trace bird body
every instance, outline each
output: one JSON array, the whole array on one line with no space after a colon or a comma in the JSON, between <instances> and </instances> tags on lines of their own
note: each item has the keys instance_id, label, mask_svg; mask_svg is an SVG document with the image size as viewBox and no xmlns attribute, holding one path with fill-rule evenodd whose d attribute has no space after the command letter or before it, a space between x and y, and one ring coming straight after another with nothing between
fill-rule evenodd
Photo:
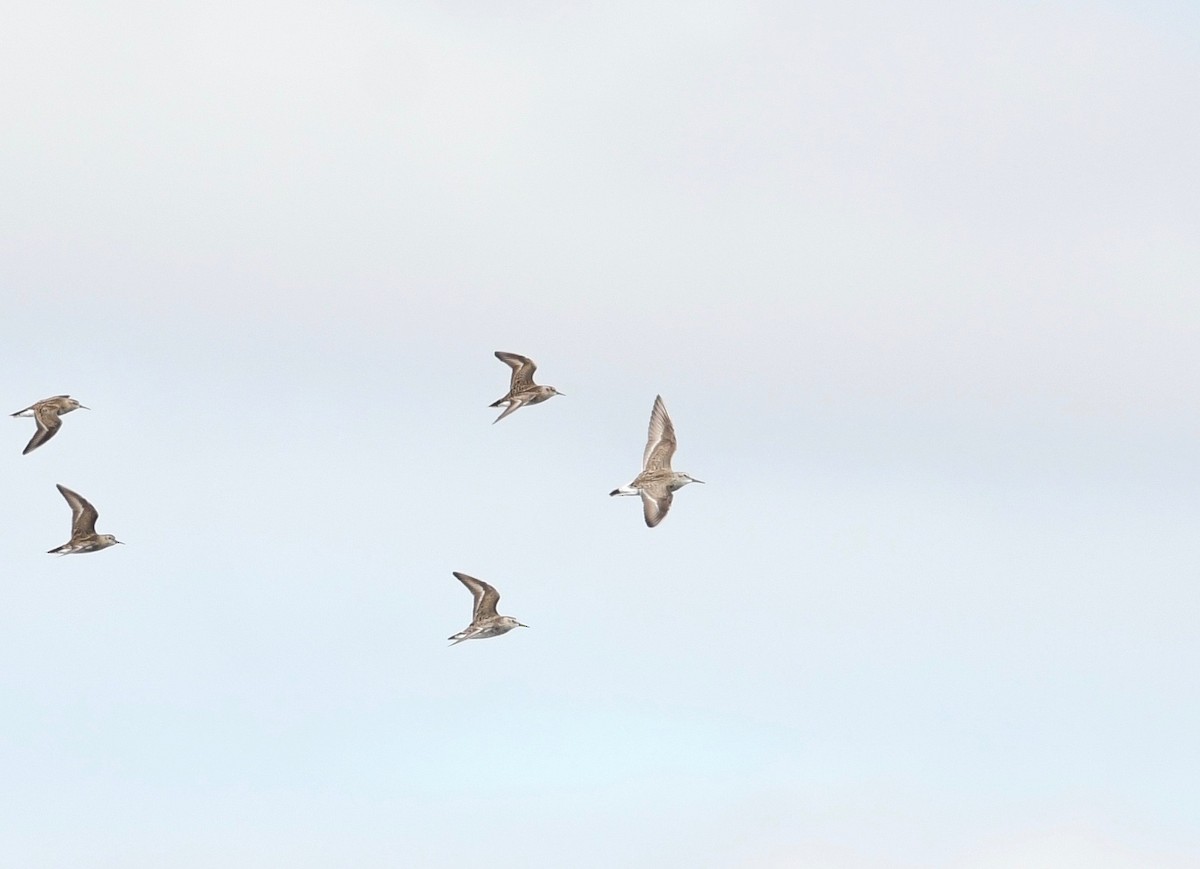
<instances>
[{"instance_id":1,"label":"bird body","mask_svg":"<svg viewBox=\"0 0 1200 869\"><path fill-rule=\"evenodd\" d=\"M92 552L107 548L121 542L110 534L96 534L95 526L99 513L85 498L57 483L58 489L72 509L72 532L70 541L47 552L50 554L65 555Z\"/></svg>"},{"instance_id":2,"label":"bird body","mask_svg":"<svg viewBox=\"0 0 1200 869\"><path fill-rule=\"evenodd\" d=\"M538 404L556 395L562 395L554 387L535 384L532 379L537 366L530 358L516 354L496 350L494 355L512 369L509 393L488 406L494 408L504 405L505 409L493 422L498 422L523 406Z\"/></svg>"},{"instance_id":3,"label":"bird body","mask_svg":"<svg viewBox=\"0 0 1200 869\"><path fill-rule=\"evenodd\" d=\"M528 627L513 617L498 615L496 609L500 595L494 587L471 576L458 572L453 572L454 576L461 581L473 595L474 601L472 622L468 627L448 638L453 645L466 640L488 638L506 633L516 627Z\"/></svg>"},{"instance_id":4,"label":"bird body","mask_svg":"<svg viewBox=\"0 0 1200 869\"><path fill-rule=\"evenodd\" d=\"M13 417L34 417L37 429L23 451L24 456L45 443L55 435L61 426L60 416L80 408L89 409L68 395L58 395L39 401L27 408L12 414Z\"/></svg>"},{"instance_id":5,"label":"bird body","mask_svg":"<svg viewBox=\"0 0 1200 869\"><path fill-rule=\"evenodd\" d=\"M674 428L661 397L656 395L649 424L648 438L643 457L643 469L628 486L620 487L610 492L610 496L626 496L641 495L646 525L652 528L661 522L671 506L674 492L691 482L704 483L687 474L671 470L671 461L677 446Z\"/></svg>"}]
</instances>

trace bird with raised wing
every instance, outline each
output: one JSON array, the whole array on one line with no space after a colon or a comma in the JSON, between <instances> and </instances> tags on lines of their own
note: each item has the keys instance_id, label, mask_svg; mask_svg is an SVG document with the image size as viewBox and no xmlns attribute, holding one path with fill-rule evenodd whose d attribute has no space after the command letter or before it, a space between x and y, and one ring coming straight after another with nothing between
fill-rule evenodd
<instances>
[{"instance_id":1,"label":"bird with raised wing","mask_svg":"<svg viewBox=\"0 0 1200 869\"><path fill-rule=\"evenodd\" d=\"M488 406L494 408L505 404L505 410L494 420L494 424L524 406L538 404L556 395L563 395L552 386L538 385L533 382L533 376L538 366L529 358L518 354L501 351L495 351L496 358L508 365L512 370L509 393Z\"/></svg>"},{"instance_id":2,"label":"bird with raised wing","mask_svg":"<svg viewBox=\"0 0 1200 869\"><path fill-rule=\"evenodd\" d=\"M643 471L627 486L610 491L610 496L627 495L641 495L646 525L652 528L661 522L670 508L673 498L673 493L689 483L704 483L687 474L671 470L671 461L677 445L674 428L661 397L656 395L649 424L648 438L643 457Z\"/></svg>"},{"instance_id":3,"label":"bird with raised wing","mask_svg":"<svg viewBox=\"0 0 1200 869\"><path fill-rule=\"evenodd\" d=\"M454 645L465 640L487 638L501 635L516 627L528 627L513 617L498 615L496 609L500 595L494 587L478 579L460 572L453 572L454 576L473 594L474 601L472 621L467 628L448 638Z\"/></svg>"},{"instance_id":4,"label":"bird with raised wing","mask_svg":"<svg viewBox=\"0 0 1200 869\"><path fill-rule=\"evenodd\" d=\"M23 455L30 453L45 443L55 435L61 426L61 416L76 409L89 409L68 395L59 395L39 401L27 408L12 414L11 417L33 417L37 427L35 432L23 451Z\"/></svg>"},{"instance_id":5,"label":"bird with raised wing","mask_svg":"<svg viewBox=\"0 0 1200 869\"><path fill-rule=\"evenodd\" d=\"M91 503L75 492L57 483L57 488L72 509L72 524L71 539L66 543L47 552L60 555L92 552L107 548L121 542L110 534L97 534L94 527L99 514Z\"/></svg>"}]
</instances>

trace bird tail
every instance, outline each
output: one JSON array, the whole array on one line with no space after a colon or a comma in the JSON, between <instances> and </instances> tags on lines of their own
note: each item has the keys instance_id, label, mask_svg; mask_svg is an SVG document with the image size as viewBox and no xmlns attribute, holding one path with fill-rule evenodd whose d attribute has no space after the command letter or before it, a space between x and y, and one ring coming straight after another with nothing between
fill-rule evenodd
<instances>
[{"instance_id":1,"label":"bird tail","mask_svg":"<svg viewBox=\"0 0 1200 869\"><path fill-rule=\"evenodd\" d=\"M492 423L495 424L526 404L522 401L517 399L511 399L505 409Z\"/></svg>"}]
</instances>

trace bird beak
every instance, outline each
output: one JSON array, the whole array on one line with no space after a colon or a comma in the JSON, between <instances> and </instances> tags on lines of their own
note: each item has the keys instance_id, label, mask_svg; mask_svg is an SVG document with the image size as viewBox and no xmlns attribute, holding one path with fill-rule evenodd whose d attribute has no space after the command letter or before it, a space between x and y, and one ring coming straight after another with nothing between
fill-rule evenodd
<instances>
[{"instance_id":1,"label":"bird beak","mask_svg":"<svg viewBox=\"0 0 1200 869\"><path fill-rule=\"evenodd\" d=\"M518 623L518 626L527 628L530 626L520 623Z\"/></svg>"},{"instance_id":2,"label":"bird beak","mask_svg":"<svg viewBox=\"0 0 1200 869\"><path fill-rule=\"evenodd\" d=\"M115 543L124 545L124 541L120 541L118 539Z\"/></svg>"},{"instance_id":3,"label":"bird beak","mask_svg":"<svg viewBox=\"0 0 1200 869\"><path fill-rule=\"evenodd\" d=\"M90 409L88 410L92 409L86 406L80 405L79 405L79 408L82 409Z\"/></svg>"},{"instance_id":4,"label":"bird beak","mask_svg":"<svg viewBox=\"0 0 1200 869\"><path fill-rule=\"evenodd\" d=\"M694 478L693 477L692 482L699 483L705 483L705 481L699 480Z\"/></svg>"}]
</instances>

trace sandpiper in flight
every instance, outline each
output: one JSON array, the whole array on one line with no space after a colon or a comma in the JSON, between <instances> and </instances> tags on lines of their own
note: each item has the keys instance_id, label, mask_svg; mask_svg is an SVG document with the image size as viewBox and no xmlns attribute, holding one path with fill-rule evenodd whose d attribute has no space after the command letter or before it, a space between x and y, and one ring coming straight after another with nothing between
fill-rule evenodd
<instances>
[{"instance_id":1,"label":"sandpiper in flight","mask_svg":"<svg viewBox=\"0 0 1200 869\"><path fill-rule=\"evenodd\" d=\"M453 641L451 645L470 639L488 638L504 634L516 627L528 627L512 617L498 615L496 609L499 598L499 594L494 587L478 579L459 572L453 572L454 576L462 582L472 593L474 601L472 622L467 628L448 638Z\"/></svg>"},{"instance_id":2,"label":"sandpiper in flight","mask_svg":"<svg viewBox=\"0 0 1200 869\"><path fill-rule=\"evenodd\" d=\"M551 386L538 385L533 382L533 376L536 370L536 364L528 357L497 350L494 355L513 369L511 377L510 389L507 395L492 403L489 407L508 406L492 424L501 420L523 406L540 403L555 395L563 395Z\"/></svg>"},{"instance_id":3,"label":"sandpiper in flight","mask_svg":"<svg viewBox=\"0 0 1200 869\"><path fill-rule=\"evenodd\" d=\"M660 395L656 397L649 424L648 439L643 458L643 471L627 486L610 491L610 496L625 495L640 495L643 503L645 521L648 527L653 528L662 521L671 506L674 492L691 482L701 483L705 482L671 469L671 460L677 445L674 429Z\"/></svg>"},{"instance_id":4,"label":"sandpiper in flight","mask_svg":"<svg viewBox=\"0 0 1200 869\"><path fill-rule=\"evenodd\" d=\"M122 542L110 534L97 534L94 527L99 514L91 503L73 491L59 484L55 484L72 509L72 533L69 542L47 552L62 555L97 551Z\"/></svg>"},{"instance_id":5,"label":"sandpiper in flight","mask_svg":"<svg viewBox=\"0 0 1200 869\"><path fill-rule=\"evenodd\" d=\"M27 454L45 443L56 434L61 426L60 416L79 408L89 409L67 395L61 395L42 400L25 409L12 414L13 417L34 417L37 429L22 454Z\"/></svg>"}]
</instances>

